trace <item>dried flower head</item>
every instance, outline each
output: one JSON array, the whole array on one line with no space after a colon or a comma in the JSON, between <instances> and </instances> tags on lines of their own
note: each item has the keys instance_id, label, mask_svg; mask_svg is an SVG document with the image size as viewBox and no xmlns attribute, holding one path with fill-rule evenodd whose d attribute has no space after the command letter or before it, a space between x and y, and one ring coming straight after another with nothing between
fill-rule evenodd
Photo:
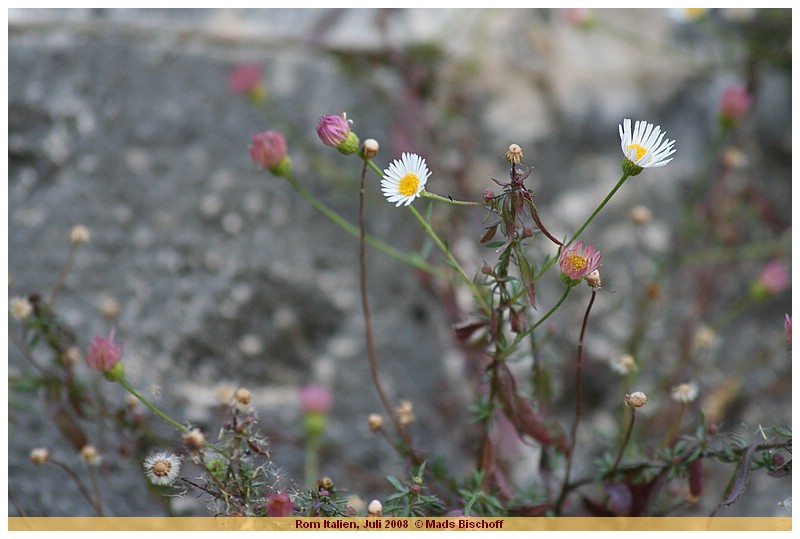
<instances>
[{"instance_id":1,"label":"dried flower head","mask_svg":"<svg viewBox=\"0 0 800 539\"><path fill-rule=\"evenodd\" d=\"M73 226L69 234L69 241L74 244L78 244L87 243L90 238L90 233L87 227L81 224L76 224L78 225Z\"/></svg>"},{"instance_id":2,"label":"dried flower head","mask_svg":"<svg viewBox=\"0 0 800 539\"><path fill-rule=\"evenodd\" d=\"M696 332L693 339L693 345L695 350L698 351L708 350L712 348L717 339L717 335L715 331L706 325L701 325Z\"/></svg>"},{"instance_id":3,"label":"dried flower head","mask_svg":"<svg viewBox=\"0 0 800 539\"><path fill-rule=\"evenodd\" d=\"M577 281L584 278L591 273L600 267L601 252L593 246L589 245L584 246L583 241L578 241L563 250L559 258L559 265L563 274L573 281Z\"/></svg>"},{"instance_id":4,"label":"dried flower head","mask_svg":"<svg viewBox=\"0 0 800 539\"><path fill-rule=\"evenodd\" d=\"M231 405L235 409L248 414L252 409L251 403L252 399L252 393L247 389L242 387L236 390L233 395Z\"/></svg>"},{"instance_id":5,"label":"dried flower head","mask_svg":"<svg viewBox=\"0 0 800 539\"><path fill-rule=\"evenodd\" d=\"M196 450L202 449L205 443L206 439L205 435L197 428L194 428L183 434L183 442L189 449Z\"/></svg>"},{"instance_id":6,"label":"dried flower head","mask_svg":"<svg viewBox=\"0 0 800 539\"><path fill-rule=\"evenodd\" d=\"M407 425L413 422L415 418L413 411L413 406L411 402L407 400L402 400L395 410L395 414L398 420L401 425Z\"/></svg>"},{"instance_id":7,"label":"dried flower head","mask_svg":"<svg viewBox=\"0 0 800 539\"><path fill-rule=\"evenodd\" d=\"M181 461L179 457L173 454L164 452L160 452L149 455L144 461L143 466L147 478L155 485L164 486L172 484L177 478L180 472L181 465Z\"/></svg>"},{"instance_id":8,"label":"dried flower head","mask_svg":"<svg viewBox=\"0 0 800 539\"><path fill-rule=\"evenodd\" d=\"M424 159L416 154L403 153L400 160L394 160L384 172L381 184L384 195L390 203L396 203L397 208L401 205L409 206L422 192L430 174Z\"/></svg>"},{"instance_id":9,"label":"dried flower head","mask_svg":"<svg viewBox=\"0 0 800 539\"><path fill-rule=\"evenodd\" d=\"M632 408L639 408L644 406L647 402L647 396L642 392L633 392L635 393L625 395L625 404Z\"/></svg>"},{"instance_id":10,"label":"dried flower head","mask_svg":"<svg viewBox=\"0 0 800 539\"><path fill-rule=\"evenodd\" d=\"M288 517L293 514L294 506L289 496L284 492L277 492L270 495L265 502L265 509L268 517Z\"/></svg>"},{"instance_id":11,"label":"dried flower head","mask_svg":"<svg viewBox=\"0 0 800 539\"><path fill-rule=\"evenodd\" d=\"M369 516L382 516L382 508L383 508L382 504L379 500L375 499L370 502L367 509Z\"/></svg>"},{"instance_id":12,"label":"dried flower head","mask_svg":"<svg viewBox=\"0 0 800 539\"><path fill-rule=\"evenodd\" d=\"M511 144L505 156L508 161L513 164L519 164L523 158L523 150L519 145L515 144Z\"/></svg>"},{"instance_id":13,"label":"dried flower head","mask_svg":"<svg viewBox=\"0 0 800 539\"><path fill-rule=\"evenodd\" d=\"M671 395L673 400L683 403L688 403L694 401L697 397L699 391L695 383L683 383L673 387Z\"/></svg>"},{"instance_id":14,"label":"dried flower head","mask_svg":"<svg viewBox=\"0 0 800 539\"><path fill-rule=\"evenodd\" d=\"M42 465L46 464L49 460L50 456L49 450L45 448L34 448L30 454L30 458L32 462L38 465Z\"/></svg>"},{"instance_id":15,"label":"dried flower head","mask_svg":"<svg viewBox=\"0 0 800 539\"><path fill-rule=\"evenodd\" d=\"M631 354L624 354L612 359L609 363L610 367L616 372L621 375L626 375L637 370L637 367L635 359Z\"/></svg>"},{"instance_id":16,"label":"dried flower head","mask_svg":"<svg viewBox=\"0 0 800 539\"><path fill-rule=\"evenodd\" d=\"M384 425L384 418L379 414L370 414L367 420L369 428L372 432L376 432L380 430Z\"/></svg>"},{"instance_id":17,"label":"dried flower head","mask_svg":"<svg viewBox=\"0 0 800 539\"><path fill-rule=\"evenodd\" d=\"M631 176L638 175L646 168L660 167L665 165L673 159L666 159L676 151L673 147L675 140L664 140L665 133L661 132L660 126L655 126L645 121L637 121L631 130L631 119L625 119L619 127L619 132L621 140L621 148L624 155L623 166L623 171Z\"/></svg>"},{"instance_id":18,"label":"dried flower head","mask_svg":"<svg viewBox=\"0 0 800 539\"><path fill-rule=\"evenodd\" d=\"M602 283L600 275L599 270L595 270L588 274L585 278L586 282L591 288L596 289L600 288Z\"/></svg>"},{"instance_id":19,"label":"dried flower head","mask_svg":"<svg viewBox=\"0 0 800 539\"><path fill-rule=\"evenodd\" d=\"M16 319L22 321L28 318L33 312L33 306L27 297L15 297L10 300L10 307L9 309L12 316Z\"/></svg>"},{"instance_id":20,"label":"dried flower head","mask_svg":"<svg viewBox=\"0 0 800 539\"><path fill-rule=\"evenodd\" d=\"M371 159L376 156L379 150L379 144L377 140L369 138L365 140L362 146L362 156L366 159Z\"/></svg>"}]
</instances>

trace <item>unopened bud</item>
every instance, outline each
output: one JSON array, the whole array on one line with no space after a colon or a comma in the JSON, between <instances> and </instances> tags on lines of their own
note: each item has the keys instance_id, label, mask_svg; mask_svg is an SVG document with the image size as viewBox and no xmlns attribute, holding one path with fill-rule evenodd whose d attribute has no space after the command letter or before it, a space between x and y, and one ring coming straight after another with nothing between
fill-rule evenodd
<instances>
[{"instance_id":1,"label":"unopened bud","mask_svg":"<svg viewBox=\"0 0 800 539\"><path fill-rule=\"evenodd\" d=\"M31 451L30 456L31 461L37 465L41 465L45 464L49 461L50 455L48 449L44 448L36 448Z\"/></svg>"},{"instance_id":2,"label":"unopened bud","mask_svg":"<svg viewBox=\"0 0 800 539\"><path fill-rule=\"evenodd\" d=\"M653 218L652 213L649 208L643 205L638 205L631 208L629 215L630 220L635 224L640 225L646 224L650 222Z\"/></svg>"},{"instance_id":3,"label":"unopened bud","mask_svg":"<svg viewBox=\"0 0 800 539\"><path fill-rule=\"evenodd\" d=\"M642 392L635 392L625 396L625 404L632 408L636 408L643 407L647 402L647 396Z\"/></svg>"},{"instance_id":4,"label":"unopened bud","mask_svg":"<svg viewBox=\"0 0 800 539\"><path fill-rule=\"evenodd\" d=\"M362 156L366 159L371 159L376 156L379 150L379 144L377 140L373 139L367 139L363 142L362 149Z\"/></svg>"},{"instance_id":5,"label":"unopened bud","mask_svg":"<svg viewBox=\"0 0 800 539\"><path fill-rule=\"evenodd\" d=\"M87 444L80 449L80 458L90 465L94 465L98 462L99 458L98 452L94 446Z\"/></svg>"},{"instance_id":6,"label":"unopened bud","mask_svg":"<svg viewBox=\"0 0 800 539\"><path fill-rule=\"evenodd\" d=\"M76 244L87 243L90 238L90 234L88 228L83 225L79 224L72 227L69 234L69 239L71 243Z\"/></svg>"},{"instance_id":7,"label":"unopened bud","mask_svg":"<svg viewBox=\"0 0 800 539\"><path fill-rule=\"evenodd\" d=\"M369 516L382 516L382 505L380 501L376 499L371 501L368 506L367 510Z\"/></svg>"},{"instance_id":8,"label":"unopened bud","mask_svg":"<svg viewBox=\"0 0 800 539\"><path fill-rule=\"evenodd\" d=\"M372 432L377 432L382 428L384 424L384 419L382 415L376 414L370 414L368 418L368 426Z\"/></svg>"}]
</instances>

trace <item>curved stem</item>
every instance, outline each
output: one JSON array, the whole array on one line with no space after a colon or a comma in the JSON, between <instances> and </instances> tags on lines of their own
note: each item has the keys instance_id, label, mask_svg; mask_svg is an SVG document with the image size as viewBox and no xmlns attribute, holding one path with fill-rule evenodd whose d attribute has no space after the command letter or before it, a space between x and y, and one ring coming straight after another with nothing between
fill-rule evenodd
<instances>
[{"instance_id":1,"label":"curved stem","mask_svg":"<svg viewBox=\"0 0 800 539\"><path fill-rule=\"evenodd\" d=\"M631 412L631 417L627 431L623 442L619 450L614 463L611 470L608 475L608 476L613 478L616 472L621 461L628 444L630 440L635 420L635 416L636 408L630 408Z\"/></svg>"},{"instance_id":2,"label":"curved stem","mask_svg":"<svg viewBox=\"0 0 800 539\"><path fill-rule=\"evenodd\" d=\"M569 286L565 288L564 292L558 302L544 315L533 325L517 335L512 345L507 350L509 351L502 354L498 357L498 360L505 359L510 351L516 348L517 344L530 334L554 313L566 299L570 291L573 287Z\"/></svg>"},{"instance_id":3,"label":"curved stem","mask_svg":"<svg viewBox=\"0 0 800 539\"><path fill-rule=\"evenodd\" d=\"M623 175L615 186L587 219L584 223L573 235L566 245L571 244L584 230L610 200L623 184L629 176L628 174L623 174Z\"/></svg>"},{"instance_id":4,"label":"curved stem","mask_svg":"<svg viewBox=\"0 0 800 539\"><path fill-rule=\"evenodd\" d=\"M54 287L49 296L47 304L52 305L54 302L69 273L75 255L77 244L72 242L70 248L67 258Z\"/></svg>"},{"instance_id":5,"label":"curved stem","mask_svg":"<svg viewBox=\"0 0 800 539\"><path fill-rule=\"evenodd\" d=\"M596 296L596 290L593 289L591 297L584 316L578 345L576 375L575 386L576 390L575 401L575 415L570 435L571 440L569 450L567 457L567 464L561 492L555 508L556 515L560 515L563 503L569 489L569 479L571 471L576 443L577 431L581 416L582 406L582 362L584 338L590 312Z\"/></svg>"},{"instance_id":6,"label":"curved stem","mask_svg":"<svg viewBox=\"0 0 800 539\"><path fill-rule=\"evenodd\" d=\"M360 233L359 229L321 201L312 194L295 179L291 176L285 176L288 183L308 202L316 209L335 224L356 238L360 238ZM370 235L366 235L366 241L370 246L404 263L440 277L445 277L444 273L440 269L430 265L426 262L421 257L405 253L385 243L379 239Z\"/></svg>"},{"instance_id":7,"label":"curved stem","mask_svg":"<svg viewBox=\"0 0 800 539\"><path fill-rule=\"evenodd\" d=\"M426 232L434 241L450 262L453 267L460 275L476 299L481 305L481 307L485 313L490 313L490 309L485 299L478 290L475 284L466 274L449 249L439 237L429 224L419 213L413 205L409 205L408 208L424 228Z\"/></svg>"},{"instance_id":8,"label":"curved stem","mask_svg":"<svg viewBox=\"0 0 800 539\"><path fill-rule=\"evenodd\" d=\"M124 378L116 381L130 393L138 399L159 417L180 431L186 433L190 431L188 427L179 423L167 415L156 406L148 400ZM207 441L204 444L223 456L227 456L227 453L222 449Z\"/></svg>"},{"instance_id":9,"label":"curved stem","mask_svg":"<svg viewBox=\"0 0 800 539\"><path fill-rule=\"evenodd\" d=\"M379 377L377 359L374 348L374 343L366 282L366 238L364 212L364 187L367 165L366 161L362 170L359 194L359 235L360 239L359 260L359 277L361 301L365 327L365 333L368 361L373 381L384 409L398 434L403 441L410 456L416 461L408 432L400 422L393 410Z\"/></svg>"},{"instance_id":10,"label":"curved stem","mask_svg":"<svg viewBox=\"0 0 800 539\"><path fill-rule=\"evenodd\" d=\"M453 205L462 206L485 207L486 203L482 202L464 201L456 200L449 197L444 197L434 193L428 191L423 189L421 196L435 200L448 203Z\"/></svg>"},{"instance_id":11,"label":"curved stem","mask_svg":"<svg viewBox=\"0 0 800 539\"><path fill-rule=\"evenodd\" d=\"M571 244L588 226L591 222L610 200L628 178L630 174L623 174L621 178L599 205L595 209L581 226L564 245L565 247ZM550 267L558 260L562 247L560 247L555 257L551 258L541 269L538 274L534 277L534 281L539 279L546 271Z\"/></svg>"}]
</instances>

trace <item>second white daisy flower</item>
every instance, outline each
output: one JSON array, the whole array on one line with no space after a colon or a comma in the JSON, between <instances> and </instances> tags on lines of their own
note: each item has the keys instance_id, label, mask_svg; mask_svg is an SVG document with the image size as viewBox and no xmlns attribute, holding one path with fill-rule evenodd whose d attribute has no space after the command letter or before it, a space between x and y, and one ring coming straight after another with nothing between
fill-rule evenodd
<instances>
[{"instance_id":1,"label":"second white daisy flower","mask_svg":"<svg viewBox=\"0 0 800 539\"><path fill-rule=\"evenodd\" d=\"M662 132L660 126L655 126L645 121L637 121L631 130L631 119L625 119L623 124L618 127L621 140L621 148L626 159L635 167L648 168L664 166L673 159L666 159L676 152L673 146L676 141L664 140L665 132Z\"/></svg>"},{"instance_id":2,"label":"second white daisy flower","mask_svg":"<svg viewBox=\"0 0 800 539\"><path fill-rule=\"evenodd\" d=\"M397 208L402 205L408 206L422 192L430 174L424 159L416 154L403 153L400 160L396 160L390 164L388 169L385 169L381 184L381 188L384 195L390 203L396 203Z\"/></svg>"}]
</instances>

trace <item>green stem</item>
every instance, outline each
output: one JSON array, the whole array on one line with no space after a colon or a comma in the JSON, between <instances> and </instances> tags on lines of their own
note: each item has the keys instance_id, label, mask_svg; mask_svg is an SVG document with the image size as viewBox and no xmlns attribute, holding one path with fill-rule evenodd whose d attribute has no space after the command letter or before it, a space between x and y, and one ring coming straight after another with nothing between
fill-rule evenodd
<instances>
[{"instance_id":1,"label":"green stem","mask_svg":"<svg viewBox=\"0 0 800 539\"><path fill-rule=\"evenodd\" d=\"M434 193L428 191L423 189L423 190L420 194L424 197L431 198L431 199L459 206L465 206L484 207L487 205L483 202L479 202L465 201L455 200L450 197L444 197Z\"/></svg>"},{"instance_id":2,"label":"green stem","mask_svg":"<svg viewBox=\"0 0 800 539\"><path fill-rule=\"evenodd\" d=\"M624 173L623 175L615 186L587 219L584 223L566 244L567 245L571 244L584 230L610 200L628 178L629 174Z\"/></svg>"},{"instance_id":3,"label":"green stem","mask_svg":"<svg viewBox=\"0 0 800 539\"><path fill-rule=\"evenodd\" d=\"M438 236L427 221L422 217L413 205L409 205L408 208L424 228L426 232L433 240L445 255L467 285L485 313L490 313L491 311L484 297L480 293L475 284L466 274L449 249Z\"/></svg>"},{"instance_id":4,"label":"green stem","mask_svg":"<svg viewBox=\"0 0 800 539\"><path fill-rule=\"evenodd\" d=\"M615 461L610 472L607 476L613 479L615 475L631 437L632 432L635 420L635 416L636 408L630 408L631 412L631 417L627 431L623 442L616 457Z\"/></svg>"},{"instance_id":5,"label":"green stem","mask_svg":"<svg viewBox=\"0 0 800 539\"><path fill-rule=\"evenodd\" d=\"M305 483L307 488L312 488L319 475L319 459L320 443L319 436L311 435L307 438L304 468Z\"/></svg>"},{"instance_id":6,"label":"green stem","mask_svg":"<svg viewBox=\"0 0 800 539\"><path fill-rule=\"evenodd\" d=\"M359 229L321 201L312 194L295 179L291 176L285 176L288 183L307 201L316 209L338 226L356 238L360 238L360 233ZM441 269L432 266L419 257L414 255L410 255L399 250L370 235L366 235L366 242L374 248L408 265L438 276L444 278L445 276Z\"/></svg>"},{"instance_id":7,"label":"green stem","mask_svg":"<svg viewBox=\"0 0 800 539\"><path fill-rule=\"evenodd\" d=\"M583 224L573 235L570 240L565 243L564 247L570 245L588 226L591 222L610 200L628 178L630 175L625 172L614 187L586 220ZM562 247L559 250L556 256L548 261L534 278L534 280L538 280L545 272L551 266L558 260Z\"/></svg>"},{"instance_id":8,"label":"green stem","mask_svg":"<svg viewBox=\"0 0 800 539\"><path fill-rule=\"evenodd\" d=\"M124 377L116 381L130 393L138 399L159 417L185 434L191 430L187 427L179 423L167 415L156 406L141 395L141 393L133 387L131 385ZM208 446L221 455L227 456L227 453L222 449L206 441L204 445Z\"/></svg>"},{"instance_id":9,"label":"green stem","mask_svg":"<svg viewBox=\"0 0 800 539\"><path fill-rule=\"evenodd\" d=\"M502 360L506 358L510 352L515 349L519 342L520 342L530 334L554 313L566 299L570 291L573 287L569 286L565 288L564 292L558 302L542 317L534 324L523 332L519 333L510 347L506 348L508 349L498 356L497 360Z\"/></svg>"}]
</instances>

